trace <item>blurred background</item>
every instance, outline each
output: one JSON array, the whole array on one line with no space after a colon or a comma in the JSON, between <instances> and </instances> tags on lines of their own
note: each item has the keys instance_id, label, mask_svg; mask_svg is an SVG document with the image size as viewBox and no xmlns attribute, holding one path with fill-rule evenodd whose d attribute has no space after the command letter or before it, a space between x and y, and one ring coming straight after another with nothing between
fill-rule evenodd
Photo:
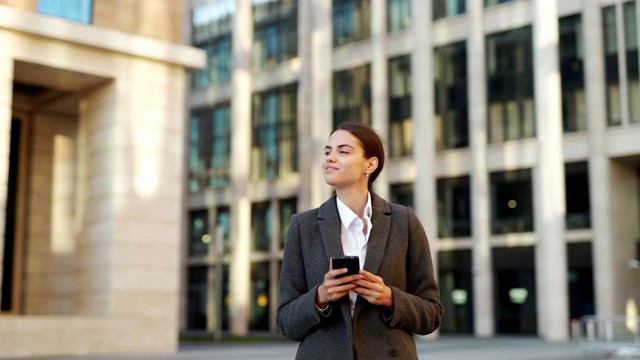
<instances>
[{"instance_id":1,"label":"blurred background","mask_svg":"<svg viewBox=\"0 0 640 360\"><path fill-rule=\"evenodd\" d=\"M325 142L334 126L344 120L370 123L386 141L387 163L373 190L389 200L413 207L427 230L446 313L438 335L461 334L483 338L520 334L560 342L579 337L583 315L622 316L615 326L637 335L640 282L640 105L638 0L0 0L0 233L1 277L0 356L25 356L176 352L180 339L275 336L278 282L285 236L291 214L321 205L333 192L324 182L320 166Z\"/></svg>"}]
</instances>

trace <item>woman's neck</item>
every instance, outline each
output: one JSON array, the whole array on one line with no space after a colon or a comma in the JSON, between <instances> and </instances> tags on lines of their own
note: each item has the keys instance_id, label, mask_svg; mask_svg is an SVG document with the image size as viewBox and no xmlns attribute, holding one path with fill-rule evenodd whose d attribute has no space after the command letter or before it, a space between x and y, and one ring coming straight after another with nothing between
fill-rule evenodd
<instances>
[{"instance_id":1,"label":"woman's neck","mask_svg":"<svg viewBox=\"0 0 640 360\"><path fill-rule=\"evenodd\" d=\"M358 189L336 189L336 196L360 218L364 218L364 210L366 206L368 199L368 190L365 188L364 190Z\"/></svg>"}]
</instances>

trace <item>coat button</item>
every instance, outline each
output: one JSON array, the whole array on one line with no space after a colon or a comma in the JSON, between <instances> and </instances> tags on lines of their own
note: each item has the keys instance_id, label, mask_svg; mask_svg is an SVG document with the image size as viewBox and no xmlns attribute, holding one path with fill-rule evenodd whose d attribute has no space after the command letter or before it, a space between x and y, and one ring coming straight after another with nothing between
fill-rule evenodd
<instances>
[{"instance_id":1,"label":"coat button","mask_svg":"<svg viewBox=\"0 0 640 360\"><path fill-rule=\"evenodd\" d=\"M324 327L323 325L323 329L326 333L327 332L330 330L330 326L329 325L325 325Z\"/></svg>"},{"instance_id":2,"label":"coat button","mask_svg":"<svg viewBox=\"0 0 640 360\"><path fill-rule=\"evenodd\" d=\"M393 348L390 351L389 349L389 353L392 357L396 357L398 354L397 349Z\"/></svg>"}]
</instances>

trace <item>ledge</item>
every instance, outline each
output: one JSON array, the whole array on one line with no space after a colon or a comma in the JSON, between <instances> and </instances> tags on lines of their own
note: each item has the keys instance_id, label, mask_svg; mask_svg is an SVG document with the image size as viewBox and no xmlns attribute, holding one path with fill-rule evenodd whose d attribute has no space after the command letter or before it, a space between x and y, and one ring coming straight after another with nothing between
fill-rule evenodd
<instances>
[{"instance_id":1,"label":"ledge","mask_svg":"<svg viewBox=\"0 0 640 360\"><path fill-rule=\"evenodd\" d=\"M204 51L190 46L166 42L148 37L116 30L78 23L67 20L16 9L6 5L0 5L0 29L6 29L39 36L87 46L109 51L150 59L182 66L192 69L203 68L206 64L206 55Z\"/></svg>"}]
</instances>

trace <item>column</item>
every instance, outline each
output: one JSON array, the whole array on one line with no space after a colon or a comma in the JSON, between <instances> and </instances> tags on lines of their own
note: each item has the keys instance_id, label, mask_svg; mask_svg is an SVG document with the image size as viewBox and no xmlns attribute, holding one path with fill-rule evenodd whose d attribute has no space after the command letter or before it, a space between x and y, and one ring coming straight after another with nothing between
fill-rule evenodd
<instances>
[{"instance_id":1,"label":"column","mask_svg":"<svg viewBox=\"0 0 640 360\"><path fill-rule=\"evenodd\" d=\"M568 339L568 295L566 242L564 237L566 212L565 205L564 166L562 142L563 131L562 126L561 91L558 46L558 14L556 1L533 0L533 28L535 113L537 137L537 160L534 172L534 199L535 229L538 240L535 259L538 323L538 331L546 340L557 341L564 341Z\"/></svg>"},{"instance_id":2,"label":"column","mask_svg":"<svg viewBox=\"0 0 640 360\"><path fill-rule=\"evenodd\" d=\"M421 221L432 244L432 250L435 262L437 257L434 251L437 238L436 179L434 168L436 161L434 126L434 115L435 111L433 77L433 52L431 40L431 4L421 0L413 0L412 5L413 13L412 31L413 43L413 50L411 54L412 72L412 118L414 122L414 150L413 155L416 165L416 176L414 193L416 212Z\"/></svg>"},{"instance_id":3,"label":"column","mask_svg":"<svg viewBox=\"0 0 640 360\"><path fill-rule=\"evenodd\" d=\"M311 208L312 189L310 185L313 181L312 177L321 175L313 172L314 168L319 168L320 164L308 159L317 159L316 153L320 150L314 148L316 144L312 140L311 125L312 127L312 94L311 37L312 24L311 23L311 14L312 2L306 1L300 1L298 4L298 56L300 60L300 73L298 83L298 110L297 119L298 149L299 154L298 159L299 172L301 180L297 206L299 211Z\"/></svg>"},{"instance_id":4,"label":"column","mask_svg":"<svg viewBox=\"0 0 640 360\"><path fill-rule=\"evenodd\" d=\"M332 189L324 181L321 165L323 150L332 129L332 55L333 51L332 42L332 0L317 0L311 2L311 17L312 21L311 38L311 85L312 113L310 118L311 122L311 146L310 153L311 165L309 182L310 186L310 207L316 207L323 203L330 196Z\"/></svg>"},{"instance_id":5,"label":"column","mask_svg":"<svg viewBox=\"0 0 640 360\"><path fill-rule=\"evenodd\" d=\"M584 0L583 16L582 20L585 57L584 56L585 76L585 92L587 108L586 112L587 116L589 147L589 182L590 190L593 268L596 314L615 314L615 274L613 270L613 240L611 234L611 221L610 217L611 201L609 192L610 184L609 174L610 166L607 154L607 116L606 89L602 19L601 5L599 0Z\"/></svg>"},{"instance_id":6,"label":"column","mask_svg":"<svg viewBox=\"0 0 640 360\"><path fill-rule=\"evenodd\" d=\"M232 93L231 114L232 118L231 151L232 166L231 171L232 195L234 201L231 206L230 211L231 225L230 234L232 245L230 269L230 330L232 335L243 336L248 333L248 325L250 313L250 288L251 278L250 274L251 266L250 260L251 242L250 220L251 216L251 203L248 195L250 176L251 123L251 69L250 65L252 37L252 5L251 0L237 0L233 32L232 55L234 60L232 74Z\"/></svg>"},{"instance_id":7,"label":"column","mask_svg":"<svg viewBox=\"0 0 640 360\"><path fill-rule=\"evenodd\" d=\"M389 136L388 132L389 118L388 63L386 54L387 14L386 0L372 0L371 7L371 35L372 55L371 76L372 92L371 96L372 102L372 125L385 140L385 153L388 158L388 146L386 146ZM385 199L389 199L390 191L388 177L388 172L383 170L379 176L375 183L375 192Z\"/></svg>"},{"instance_id":8,"label":"column","mask_svg":"<svg viewBox=\"0 0 640 360\"><path fill-rule=\"evenodd\" d=\"M468 76L469 122L469 130L471 153L472 239L472 270L474 295L473 299L474 309L474 334L479 337L489 337L494 335L493 279L490 240L490 186L487 165L487 108L485 50L485 39L483 27L483 0L467 0L468 27L467 42L467 58L471 60L467 62Z\"/></svg>"}]
</instances>

